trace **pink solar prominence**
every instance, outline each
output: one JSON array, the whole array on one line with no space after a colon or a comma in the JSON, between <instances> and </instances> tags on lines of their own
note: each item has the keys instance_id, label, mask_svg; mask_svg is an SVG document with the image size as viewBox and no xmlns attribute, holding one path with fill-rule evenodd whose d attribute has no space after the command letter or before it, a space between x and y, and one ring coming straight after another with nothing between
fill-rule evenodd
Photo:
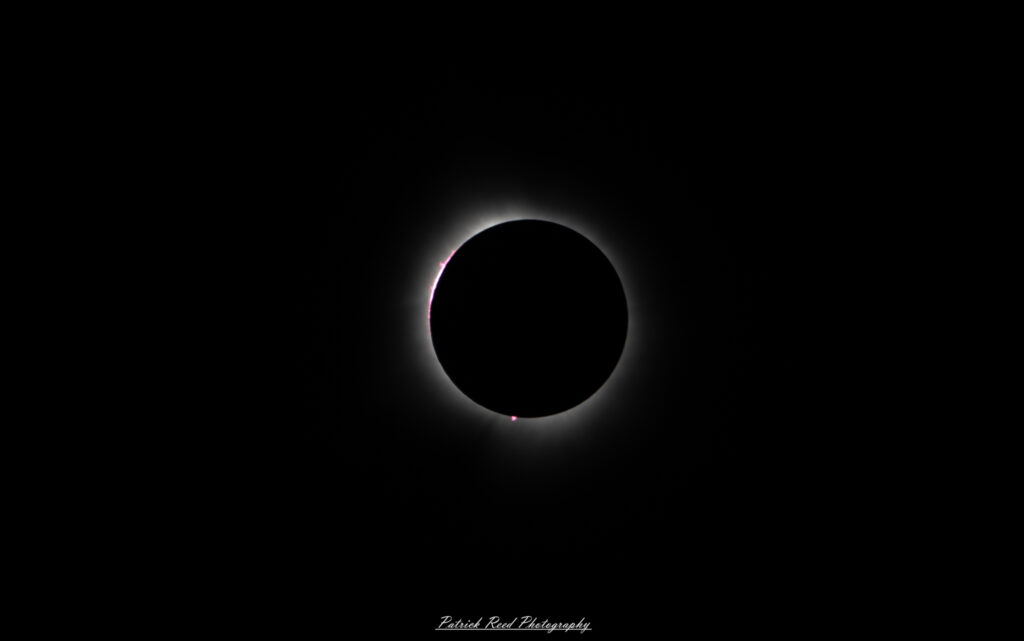
<instances>
[{"instance_id":1,"label":"pink solar prominence","mask_svg":"<svg viewBox=\"0 0 1024 641\"><path fill-rule=\"evenodd\" d=\"M430 296L428 304L428 321L431 319L430 312L435 291L445 267L457 250L453 250L445 261L439 262L440 269L431 288Z\"/></svg>"}]
</instances>

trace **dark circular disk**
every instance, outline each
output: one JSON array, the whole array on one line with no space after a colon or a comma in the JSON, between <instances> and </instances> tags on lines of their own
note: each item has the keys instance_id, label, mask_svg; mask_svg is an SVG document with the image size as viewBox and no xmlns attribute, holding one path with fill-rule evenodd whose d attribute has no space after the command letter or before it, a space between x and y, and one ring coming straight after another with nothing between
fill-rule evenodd
<instances>
[{"instance_id":1,"label":"dark circular disk","mask_svg":"<svg viewBox=\"0 0 1024 641\"><path fill-rule=\"evenodd\" d=\"M448 260L432 295L429 318L432 343L443 369L457 387L476 403L501 414L519 417L538 417L559 413L580 404L600 388L614 370L624 346L628 320L626 300L620 279L606 256L584 236L564 226L541 220L516 220L491 227L468 240Z\"/></svg>"}]
</instances>

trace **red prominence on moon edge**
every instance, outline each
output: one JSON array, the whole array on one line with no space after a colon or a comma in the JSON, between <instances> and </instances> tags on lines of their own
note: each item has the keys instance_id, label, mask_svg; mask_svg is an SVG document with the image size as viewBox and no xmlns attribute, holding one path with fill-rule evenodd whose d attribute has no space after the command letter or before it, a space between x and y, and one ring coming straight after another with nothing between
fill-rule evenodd
<instances>
[{"instance_id":1,"label":"red prominence on moon edge","mask_svg":"<svg viewBox=\"0 0 1024 641\"><path fill-rule=\"evenodd\" d=\"M445 267L458 250L456 249L451 252L446 260L439 262L440 269L436 278L432 286L428 303L428 313L427 317L429 322L431 318L431 309L435 292Z\"/></svg>"}]
</instances>

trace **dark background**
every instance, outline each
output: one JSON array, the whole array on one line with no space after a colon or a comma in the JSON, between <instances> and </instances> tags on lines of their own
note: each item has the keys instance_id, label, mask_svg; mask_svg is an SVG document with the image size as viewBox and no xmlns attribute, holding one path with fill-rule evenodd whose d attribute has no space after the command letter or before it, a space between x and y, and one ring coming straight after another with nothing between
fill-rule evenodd
<instances>
[{"instance_id":1,"label":"dark background","mask_svg":"<svg viewBox=\"0 0 1024 641\"><path fill-rule=\"evenodd\" d=\"M349 57L335 66L293 55L205 74L210 100L196 100L202 135L193 177L216 184L203 204L235 213L226 223L197 217L191 231L217 263L197 293L203 347L194 386L217 403L187 443L203 467L183 483L194 492L184 533L200 559L195 589L209 590L212 610L234 602L247 621L333 620L338 628L389 625L404 631L429 631L445 613L460 618L532 616L567 621L585 616L600 631L702 618L731 622L788 621L849 604L853 568L872 556L865 512L874 473L857 456L878 442L875 430L857 424L857 396L871 391L849 357L858 350L862 317L846 275L864 266L845 262L868 220L856 191L857 180L869 180L870 108L853 88L856 74L840 57L665 47L647 53L499 53ZM575 206L599 228L619 232L615 252L628 257L640 286L626 295L643 306L646 349L608 411L559 446L512 446L470 417L442 411L415 377L401 301L420 277L420 238L445 221L444 196L452 191L515 193L537 202Z\"/></svg>"}]
</instances>

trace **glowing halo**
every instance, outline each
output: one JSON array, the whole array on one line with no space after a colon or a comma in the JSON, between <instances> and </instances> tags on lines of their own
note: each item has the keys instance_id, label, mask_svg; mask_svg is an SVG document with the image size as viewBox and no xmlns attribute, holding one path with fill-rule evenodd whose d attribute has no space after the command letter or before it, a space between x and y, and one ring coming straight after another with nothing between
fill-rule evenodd
<instances>
[{"instance_id":1,"label":"glowing halo","mask_svg":"<svg viewBox=\"0 0 1024 641\"><path fill-rule=\"evenodd\" d=\"M532 205L520 201L498 204L465 204L449 218L444 226L432 228L432 232L422 239L417 260L418 274L410 275L406 309L409 334L412 338L413 366L417 375L410 378L422 384L421 395L436 406L436 411L453 418L469 419L474 423L493 428L500 424L508 435L515 434L529 440L566 437L584 426L593 424L625 410L622 401L624 387L645 349L641 337L647 334L644 307L639 304L637 295L641 290L639 276L622 248L624 232L614 223L589 218L582 213ZM629 316L626 338L617 366L603 386L581 404L557 414L534 418L517 417L512 420L479 405L463 394L447 376L435 354L430 333L430 309L435 289L447 263L463 243L484 230L502 223L522 219L546 220L571 228L586 237L602 251L616 270L624 288ZM441 267L435 271L430 265Z\"/></svg>"}]
</instances>

